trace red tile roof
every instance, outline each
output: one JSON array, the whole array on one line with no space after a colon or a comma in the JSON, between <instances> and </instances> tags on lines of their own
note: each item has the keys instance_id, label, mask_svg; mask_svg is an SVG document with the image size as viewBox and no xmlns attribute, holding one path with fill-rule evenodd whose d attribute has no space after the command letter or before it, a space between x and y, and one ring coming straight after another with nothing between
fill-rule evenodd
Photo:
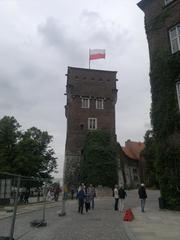
<instances>
[{"instance_id":1,"label":"red tile roof","mask_svg":"<svg viewBox=\"0 0 180 240\"><path fill-rule=\"evenodd\" d=\"M123 151L129 158L134 159L140 160L140 154L142 150L143 150L145 146L144 143L140 142L136 142L129 140L125 142L125 147L122 147Z\"/></svg>"}]
</instances>

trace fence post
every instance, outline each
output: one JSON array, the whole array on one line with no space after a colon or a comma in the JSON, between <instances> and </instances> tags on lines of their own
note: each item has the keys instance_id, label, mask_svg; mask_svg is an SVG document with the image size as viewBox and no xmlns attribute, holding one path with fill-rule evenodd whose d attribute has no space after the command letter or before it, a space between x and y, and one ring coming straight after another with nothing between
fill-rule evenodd
<instances>
[{"instance_id":1,"label":"fence post","mask_svg":"<svg viewBox=\"0 0 180 240\"><path fill-rule=\"evenodd\" d=\"M64 185L63 184L62 193L62 205L61 212L60 212L57 214L61 217L66 215L66 211L65 206L66 195L67 193Z\"/></svg>"},{"instance_id":2,"label":"fence post","mask_svg":"<svg viewBox=\"0 0 180 240\"><path fill-rule=\"evenodd\" d=\"M21 178L22 177L18 176L17 183L17 189L15 197L14 206L12 220L10 232L10 240L13 240L14 230L15 223L16 217L17 207L18 201L19 191Z\"/></svg>"},{"instance_id":3,"label":"fence post","mask_svg":"<svg viewBox=\"0 0 180 240\"><path fill-rule=\"evenodd\" d=\"M47 185L46 181L44 185L43 198L43 216L42 221L45 222L45 216L46 202L47 189Z\"/></svg>"}]
</instances>

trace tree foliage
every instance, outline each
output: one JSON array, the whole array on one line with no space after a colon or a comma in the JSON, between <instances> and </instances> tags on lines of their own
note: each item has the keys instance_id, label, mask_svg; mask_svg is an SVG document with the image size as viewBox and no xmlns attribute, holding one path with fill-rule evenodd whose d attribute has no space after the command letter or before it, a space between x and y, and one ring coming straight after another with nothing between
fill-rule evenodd
<instances>
[{"instance_id":1,"label":"tree foliage","mask_svg":"<svg viewBox=\"0 0 180 240\"><path fill-rule=\"evenodd\" d=\"M159 185L157 177L156 166L156 144L154 136L152 130L148 130L145 135L144 138L145 147L141 154L143 154L142 155L146 161L145 162L145 181L147 186L154 187L158 187Z\"/></svg>"},{"instance_id":2,"label":"tree foliage","mask_svg":"<svg viewBox=\"0 0 180 240\"><path fill-rule=\"evenodd\" d=\"M23 132L19 129L21 127L14 117L4 116L0 121L0 171L10 172L23 175L28 176L49 177L51 173L55 170L57 165L56 161L56 157L54 157L54 150L48 145L52 142L52 137L46 131L42 131L34 127L33 127Z\"/></svg>"},{"instance_id":3,"label":"tree foliage","mask_svg":"<svg viewBox=\"0 0 180 240\"><path fill-rule=\"evenodd\" d=\"M111 135L105 132L101 131L93 131L88 133L86 138L84 150L84 156L81 162L80 171L80 175L81 181L85 182L86 183L91 183L97 186L98 185L113 187L116 182L117 184L117 166L116 147L115 143L112 139Z\"/></svg>"}]
</instances>

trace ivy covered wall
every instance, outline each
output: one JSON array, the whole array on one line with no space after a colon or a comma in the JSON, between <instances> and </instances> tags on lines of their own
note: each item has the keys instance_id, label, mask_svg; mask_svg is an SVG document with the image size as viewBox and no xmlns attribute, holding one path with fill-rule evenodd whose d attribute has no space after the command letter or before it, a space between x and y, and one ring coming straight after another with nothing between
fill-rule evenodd
<instances>
[{"instance_id":1,"label":"ivy covered wall","mask_svg":"<svg viewBox=\"0 0 180 240\"><path fill-rule=\"evenodd\" d=\"M151 71L150 76L152 97L151 120L153 128L153 133L155 140L156 151L155 158L156 174L159 181L160 188L162 197L166 200L166 206L169 208L176 208L180 207L180 115L176 91L176 82L180 81L180 52L172 55L165 50L161 49L155 53L151 62Z\"/></svg>"},{"instance_id":2,"label":"ivy covered wall","mask_svg":"<svg viewBox=\"0 0 180 240\"><path fill-rule=\"evenodd\" d=\"M81 182L83 182L87 184L92 184L96 186L99 185L105 186L112 187L116 184L117 184L118 177L117 172L117 145L115 141L112 136L108 133L103 131L98 130L96 131L92 131L88 133L86 139L84 148L83 157L80 166L80 176Z\"/></svg>"}]
</instances>

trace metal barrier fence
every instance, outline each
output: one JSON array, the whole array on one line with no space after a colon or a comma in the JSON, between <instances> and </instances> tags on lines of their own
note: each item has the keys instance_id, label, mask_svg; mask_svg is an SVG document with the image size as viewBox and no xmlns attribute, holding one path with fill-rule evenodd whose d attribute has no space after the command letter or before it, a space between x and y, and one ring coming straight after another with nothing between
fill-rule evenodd
<instances>
[{"instance_id":1,"label":"metal barrier fence","mask_svg":"<svg viewBox=\"0 0 180 240\"><path fill-rule=\"evenodd\" d=\"M29 211L36 211L34 215L34 219L27 219L27 222L23 223L25 228L28 229L33 226L45 226L46 224L45 216L47 203L54 203L58 202L60 193L61 193L61 189L59 183L52 183L50 179L37 178L21 176L7 173L0 172L0 222L2 218L4 223L6 221L5 228L3 224L0 224L0 239L8 239L13 240L14 238L15 225L17 214L17 209L19 213L25 213ZM63 204L60 204L62 207L63 209Z\"/></svg>"}]
</instances>

